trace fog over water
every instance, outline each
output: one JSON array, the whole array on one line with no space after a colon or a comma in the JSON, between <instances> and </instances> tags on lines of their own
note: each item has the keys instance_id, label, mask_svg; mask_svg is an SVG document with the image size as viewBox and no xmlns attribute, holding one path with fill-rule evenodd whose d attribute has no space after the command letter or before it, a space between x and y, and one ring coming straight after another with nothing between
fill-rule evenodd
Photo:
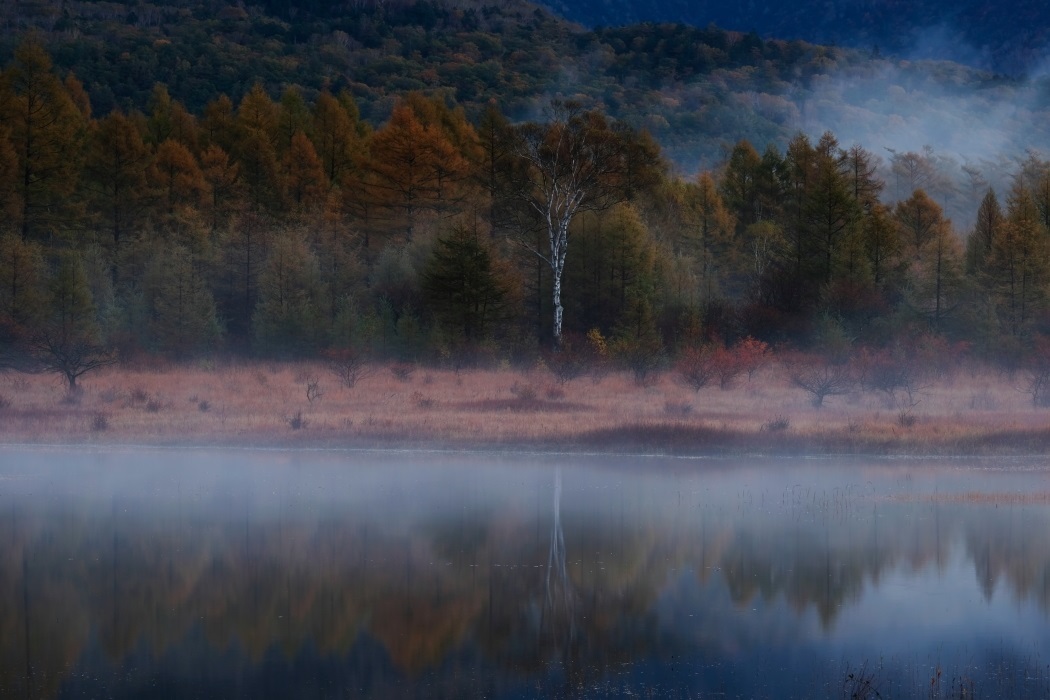
<instances>
[{"instance_id":1,"label":"fog over water","mask_svg":"<svg viewBox=\"0 0 1050 700\"><path fill-rule=\"evenodd\" d=\"M648 692L667 698L722 693L729 697L840 697L850 673L876 683L885 697L926 697L939 668L944 689L964 678L985 697L1033 697L1050 692L1045 650L1050 648L1050 471L1042 460L709 460L425 453L0 449L0 695L6 697L286 697L291 693L322 697L612 697Z\"/></svg>"}]
</instances>

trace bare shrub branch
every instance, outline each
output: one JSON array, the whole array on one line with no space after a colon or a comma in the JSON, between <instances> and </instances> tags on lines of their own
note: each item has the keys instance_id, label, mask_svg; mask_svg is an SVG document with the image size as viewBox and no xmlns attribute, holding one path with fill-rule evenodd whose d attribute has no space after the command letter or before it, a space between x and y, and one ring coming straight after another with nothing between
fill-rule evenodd
<instances>
[{"instance_id":1,"label":"bare shrub branch","mask_svg":"<svg viewBox=\"0 0 1050 700\"><path fill-rule=\"evenodd\" d=\"M332 348L324 353L329 371L337 377L342 385L347 388L353 388L358 382L371 374L371 368L364 354L352 348Z\"/></svg>"},{"instance_id":2,"label":"bare shrub branch","mask_svg":"<svg viewBox=\"0 0 1050 700\"><path fill-rule=\"evenodd\" d=\"M815 359L799 363L791 372L791 381L793 385L803 389L811 394L814 407L818 408L822 407L826 396L846 395L852 391L856 382L852 368L846 364L836 364L824 359Z\"/></svg>"},{"instance_id":3,"label":"bare shrub branch","mask_svg":"<svg viewBox=\"0 0 1050 700\"><path fill-rule=\"evenodd\" d=\"M717 374L717 367L714 356L714 351L711 346L689 347L680 354L676 367L677 373L686 385L697 391L708 385Z\"/></svg>"}]
</instances>

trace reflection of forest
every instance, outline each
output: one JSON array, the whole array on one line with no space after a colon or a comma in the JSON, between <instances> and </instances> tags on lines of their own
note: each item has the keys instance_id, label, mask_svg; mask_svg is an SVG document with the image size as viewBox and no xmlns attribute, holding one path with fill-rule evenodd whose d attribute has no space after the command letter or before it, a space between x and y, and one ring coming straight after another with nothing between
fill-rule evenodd
<instances>
[{"instance_id":1,"label":"reflection of forest","mask_svg":"<svg viewBox=\"0 0 1050 700\"><path fill-rule=\"evenodd\" d=\"M1050 512L1046 507L879 502L855 498L842 504L777 503L775 507L737 500L686 498L627 488L565 490L560 515L565 578L551 605L550 563L553 543L551 501L505 492L491 504L385 512L304 506L253 511L251 500L233 501L218 514L211 502L189 501L157 509L114 496L107 505L77 505L74 500L12 499L0 501L0 696L53 697L91 649L98 648L115 668L132 656L156 659L196 638L218 654L237 650L253 664L279 649L289 661L311 648L323 656L343 657L371 644L383 652L363 655L361 677L372 679L359 695L394 696L376 668L383 667L411 681L462 662L525 680L556 670L566 687L581 687L613 666L654 653L672 653L681 643L660 630L654 605L672 578L690 570L703 582L722 580L737 606L757 598L786 601L796 611L816 610L823 626L833 625L838 611L890 570L943 566L953 548L963 547L987 596L999 587L1050 610ZM431 685L430 697L462 695L464 685L496 682L463 670L461 682ZM722 645L735 631L720 629L700 638Z\"/></svg>"}]
</instances>

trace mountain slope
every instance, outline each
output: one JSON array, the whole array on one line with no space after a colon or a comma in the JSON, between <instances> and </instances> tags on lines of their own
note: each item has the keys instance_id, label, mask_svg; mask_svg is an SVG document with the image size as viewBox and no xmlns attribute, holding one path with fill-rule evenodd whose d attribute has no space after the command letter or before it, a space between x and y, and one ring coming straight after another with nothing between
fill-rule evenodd
<instances>
[{"instance_id":1,"label":"mountain slope","mask_svg":"<svg viewBox=\"0 0 1050 700\"><path fill-rule=\"evenodd\" d=\"M165 83L171 95L196 112L222 92L237 102L257 81L274 97L293 84L310 100L323 86L352 93L367 121L382 124L398 97L411 89L444 94L475 116L492 100L512 118L536 118L550 97L573 98L650 131L685 172L716 165L738 139L782 145L799 130L816 135L830 128L846 143L859 142L874 150L917 151L928 145L964 164L1050 147L1050 119L1043 118L1050 93L1041 84L1008 79L945 62L909 62L870 57L870 53L706 28L657 23L587 30L526 2L491 4L491 0L354 0L343 2L259 0L242 5L232 0L176 0L128 5L88 0L26 0L0 4L0 61L5 63L27 32L35 32L62 70L73 71L84 82L96 113L147 108L155 82ZM1005 164L981 165L1007 172Z\"/></svg>"},{"instance_id":2,"label":"mountain slope","mask_svg":"<svg viewBox=\"0 0 1050 700\"><path fill-rule=\"evenodd\" d=\"M1050 6L1040 0L1013 0L1007 3L993 3L986 0L914 0L805 0L788 3L750 0L734 3L706 0L544 0L552 9L588 26L612 26L644 22L681 22L698 26L710 24L782 38L797 38L817 43L841 45L905 56L960 61L972 66L1019 74L1040 68L1050 44Z\"/></svg>"}]
</instances>

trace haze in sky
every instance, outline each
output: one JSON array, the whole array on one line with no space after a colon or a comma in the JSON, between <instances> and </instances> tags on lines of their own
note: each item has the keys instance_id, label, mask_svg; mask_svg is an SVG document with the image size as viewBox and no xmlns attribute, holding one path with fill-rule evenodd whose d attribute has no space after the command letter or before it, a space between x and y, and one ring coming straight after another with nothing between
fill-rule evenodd
<instances>
[{"instance_id":1,"label":"haze in sky","mask_svg":"<svg viewBox=\"0 0 1050 700\"><path fill-rule=\"evenodd\" d=\"M1050 4L1036 0L1017 0L995 3L984 0L917 0L906 2L887 0L800 0L788 3L767 1L727 2L711 0L544 0L549 6L573 20L589 26L622 24L645 21L686 23L702 27L712 23L727 29L756 32L761 36L854 47L896 57L945 59L1012 75L1025 75L1042 65L1050 35Z\"/></svg>"}]
</instances>

